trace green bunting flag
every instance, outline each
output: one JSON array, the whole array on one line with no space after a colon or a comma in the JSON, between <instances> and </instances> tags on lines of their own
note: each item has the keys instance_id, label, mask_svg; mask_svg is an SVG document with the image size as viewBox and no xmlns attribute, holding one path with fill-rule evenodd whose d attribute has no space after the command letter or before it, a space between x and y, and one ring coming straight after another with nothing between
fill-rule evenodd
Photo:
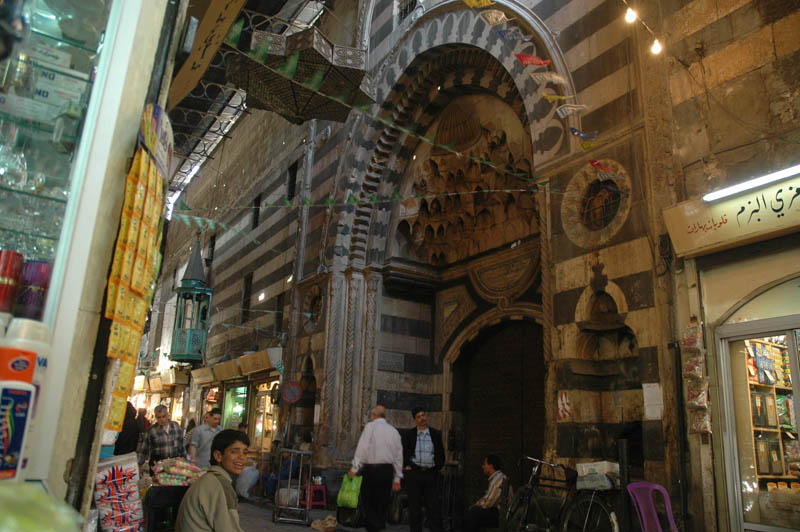
<instances>
[{"instance_id":1,"label":"green bunting flag","mask_svg":"<svg viewBox=\"0 0 800 532\"><path fill-rule=\"evenodd\" d=\"M249 57L258 62L263 64L266 60L270 49L271 43L271 39L267 37L248 53Z\"/></svg>"},{"instance_id":2,"label":"green bunting flag","mask_svg":"<svg viewBox=\"0 0 800 532\"><path fill-rule=\"evenodd\" d=\"M285 63L275 69L275 72L288 79L293 80L295 75L299 61L300 52L296 52L296 53L288 57Z\"/></svg>"},{"instance_id":3,"label":"green bunting flag","mask_svg":"<svg viewBox=\"0 0 800 532\"><path fill-rule=\"evenodd\" d=\"M225 38L224 41L225 44L233 48L237 48L241 35L244 24L244 16L237 21L237 22L232 25Z\"/></svg>"},{"instance_id":4,"label":"green bunting flag","mask_svg":"<svg viewBox=\"0 0 800 532\"><path fill-rule=\"evenodd\" d=\"M319 90L324 80L325 76L325 71L322 67L316 71L308 81L301 84L305 87L315 92Z\"/></svg>"}]
</instances>

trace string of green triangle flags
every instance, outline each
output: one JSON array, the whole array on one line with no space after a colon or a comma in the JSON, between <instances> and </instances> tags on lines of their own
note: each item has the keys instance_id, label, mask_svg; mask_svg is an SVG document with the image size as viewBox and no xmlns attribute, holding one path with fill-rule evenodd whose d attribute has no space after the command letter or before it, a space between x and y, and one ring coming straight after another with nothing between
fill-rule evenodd
<instances>
[{"instance_id":1,"label":"string of green triangle flags","mask_svg":"<svg viewBox=\"0 0 800 532\"><path fill-rule=\"evenodd\" d=\"M294 79L299 63L300 53L296 52L288 57L284 63L277 67L272 67L266 64L267 57L271 46L271 39L267 37L256 44L248 53L238 48L244 25L244 19L240 18L230 29L224 41L233 51L247 57L263 66L274 73L283 77L292 83L305 88L346 107L366 114L371 110L374 104L349 104L348 100L352 91L348 89L338 95L325 94L319 90L324 80L325 70L320 67L307 81L301 82ZM427 137L416 130L419 124L404 126L385 116L378 114L369 118L389 127L395 129L420 140L434 147L468 159L480 164L494 169L499 172L521 180L539 185L547 184L548 180L544 179L536 179L527 172L511 169L490 160L457 151L454 145L438 143L435 138ZM585 134L571 127L572 134L588 140L596 138L596 134ZM544 94L543 96L551 102L568 97L567 96ZM561 107L569 107L572 113L582 107L572 104L566 104Z\"/></svg>"},{"instance_id":2,"label":"string of green triangle flags","mask_svg":"<svg viewBox=\"0 0 800 532\"><path fill-rule=\"evenodd\" d=\"M492 189L456 192L428 193L416 193L404 196L396 192L390 196L380 196L374 193L364 199L360 199L351 193L345 202L335 202L330 196L321 202L313 202L307 197L300 197L290 200L285 198L280 201L262 203L258 208L290 208L307 206L314 208L343 207L355 205L377 205L389 203L408 203L413 201L422 200L469 195L488 195L498 193L507 193L524 192L535 193L538 188L514 188L510 189ZM207 207L191 207L181 199L174 212L176 217L179 213L191 212L212 212L220 209ZM234 210L250 210L255 208L251 205L229 206L222 209L226 212Z\"/></svg>"}]
</instances>

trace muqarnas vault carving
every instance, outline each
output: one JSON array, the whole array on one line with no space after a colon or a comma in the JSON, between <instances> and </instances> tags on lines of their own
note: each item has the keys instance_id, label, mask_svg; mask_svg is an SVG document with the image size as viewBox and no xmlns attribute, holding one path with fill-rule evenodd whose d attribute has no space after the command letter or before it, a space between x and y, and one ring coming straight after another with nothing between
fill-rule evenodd
<instances>
[{"instance_id":1,"label":"muqarnas vault carving","mask_svg":"<svg viewBox=\"0 0 800 532\"><path fill-rule=\"evenodd\" d=\"M402 190L405 196L419 195L400 204L396 236L397 254L441 267L538 232L534 193L530 183L507 172L532 174L530 136L510 107L495 97L484 95L470 95L454 100L443 111L426 136L435 136L435 145L420 144L405 175ZM490 161L495 165L489 165L476 161L472 157Z\"/></svg>"}]
</instances>

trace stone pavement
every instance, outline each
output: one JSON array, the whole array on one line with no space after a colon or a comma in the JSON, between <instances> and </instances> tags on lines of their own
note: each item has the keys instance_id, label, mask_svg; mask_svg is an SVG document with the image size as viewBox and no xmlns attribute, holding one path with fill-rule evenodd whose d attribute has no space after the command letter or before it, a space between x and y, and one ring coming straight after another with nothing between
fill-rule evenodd
<instances>
[{"instance_id":1,"label":"stone pavement","mask_svg":"<svg viewBox=\"0 0 800 532\"><path fill-rule=\"evenodd\" d=\"M241 528L246 532L313 532L310 527L302 524L282 523L273 523L272 518L272 508L267 504L257 503L241 500L238 505ZM312 509L310 513L311 520L323 519L329 515L335 515L334 510ZM399 532L409 530L407 525L397 524L399 525L387 525L386 532ZM364 531L362 529L352 529L340 526L337 530L344 532Z\"/></svg>"}]
</instances>

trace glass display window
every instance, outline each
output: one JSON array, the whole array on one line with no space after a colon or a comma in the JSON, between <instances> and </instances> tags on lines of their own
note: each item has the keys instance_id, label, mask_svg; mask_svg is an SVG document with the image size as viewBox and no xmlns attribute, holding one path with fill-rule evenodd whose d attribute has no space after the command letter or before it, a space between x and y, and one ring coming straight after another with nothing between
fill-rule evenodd
<instances>
[{"instance_id":1,"label":"glass display window","mask_svg":"<svg viewBox=\"0 0 800 532\"><path fill-rule=\"evenodd\" d=\"M255 386L254 408L253 435L251 446L265 453L271 450L272 441L277 431L277 409L274 401L279 385L278 379L272 381L261 383Z\"/></svg>"},{"instance_id":2,"label":"glass display window","mask_svg":"<svg viewBox=\"0 0 800 532\"><path fill-rule=\"evenodd\" d=\"M15 28L17 41L9 55L0 64L0 210L3 214L0 225L0 312L33 319L42 319L55 257L66 222L67 203L78 185L73 175L75 156L83 131L83 124L97 66L112 0L26 0L13 3L1 12L7 27Z\"/></svg>"},{"instance_id":3,"label":"glass display window","mask_svg":"<svg viewBox=\"0 0 800 532\"><path fill-rule=\"evenodd\" d=\"M222 425L224 429L234 429L238 428L240 423L246 422L247 416L247 393L248 387L244 385L226 388L223 408Z\"/></svg>"},{"instance_id":4,"label":"glass display window","mask_svg":"<svg viewBox=\"0 0 800 532\"><path fill-rule=\"evenodd\" d=\"M763 309L764 300L776 300L777 295L766 292L732 314L727 323L717 329L721 352L721 387L724 399L720 405L728 430L722 431L732 530L784 531L800 529L800 443L797 417L800 387L798 383L798 342L800 338L800 305L795 301L783 307L784 315L780 316L780 310L772 307L766 319L755 320L758 308ZM742 315L748 315L748 321L741 321ZM783 289L781 284L771 290Z\"/></svg>"}]
</instances>

